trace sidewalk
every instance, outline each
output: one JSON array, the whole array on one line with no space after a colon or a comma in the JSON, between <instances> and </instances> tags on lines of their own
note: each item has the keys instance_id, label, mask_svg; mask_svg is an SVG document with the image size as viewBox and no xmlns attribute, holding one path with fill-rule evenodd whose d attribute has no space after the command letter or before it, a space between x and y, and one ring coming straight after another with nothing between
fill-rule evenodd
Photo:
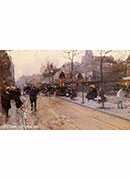
<instances>
[{"instance_id":1,"label":"sidewalk","mask_svg":"<svg viewBox=\"0 0 130 180\"><path fill-rule=\"evenodd\" d=\"M117 97L112 96L106 98L108 98L108 102L105 103L105 109L101 109L101 104L99 104L95 101L90 100L89 103L85 97L85 102L86 103L82 104L82 100L81 96L79 96L77 97L73 100L70 100L72 99L65 97L61 97L64 99L70 102L72 102L82 106L94 109L98 111L112 115L123 119L130 120L130 99L127 98L125 101L125 108L123 109L117 109L116 98Z\"/></svg>"},{"instance_id":2,"label":"sidewalk","mask_svg":"<svg viewBox=\"0 0 130 180\"><path fill-rule=\"evenodd\" d=\"M17 110L16 106L14 102L11 102L11 108L9 112L9 115L10 117L7 124L4 124L0 126L0 130L26 130L24 129L33 130L39 129L39 125L35 123L37 119L37 118L36 114L31 112L29 104L28 97L24 103L26 112L26 117L24 117L24 115L22 111L20 110L17 111ZM5 116L1 114L0 119L1 117L3 119L3 123L5 120Z\"/></svg>"}]
</instances>

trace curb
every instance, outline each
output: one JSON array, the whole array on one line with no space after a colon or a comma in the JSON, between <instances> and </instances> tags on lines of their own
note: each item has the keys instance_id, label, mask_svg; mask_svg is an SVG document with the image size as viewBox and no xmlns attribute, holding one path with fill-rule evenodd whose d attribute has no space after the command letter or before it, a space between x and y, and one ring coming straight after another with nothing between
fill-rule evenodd
<instances>
[{"instance_id":1,"label":"curb","mask_svg":"<svg viewBox=\"0 0 130 180\"><path fill-rule=\"evenodd\" d=\"M112 113L104 111L103 110L92 107L78 103L78 102L71 101L71 100L60 97L57 98L59 98L66 101L70 103L76 104L82 107L91 109L92 110L96 111L109 115L113 117L119 118L123 120L130 121L130 118L123 117L119 115L114 114L116 113L110 112Z\"/></svg>"}]
</instances>

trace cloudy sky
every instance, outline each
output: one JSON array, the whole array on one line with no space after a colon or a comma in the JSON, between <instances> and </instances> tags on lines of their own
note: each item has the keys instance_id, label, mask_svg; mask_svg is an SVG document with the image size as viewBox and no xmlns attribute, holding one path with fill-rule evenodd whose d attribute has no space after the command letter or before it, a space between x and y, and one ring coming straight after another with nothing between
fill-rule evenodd
<instances>
[{"instance_id":1,"label":"cloudy sky","mask_svg":"<svg viewBox=\"0 0 130 180\"><path fill-rule=\"evenodd\" d=\"M64 55L64 52L62 51L11 51L10 54L12 58L13 62L15 66L15 72L16 78L20 78L19 77L24 74L26 75L30 75L33 74L38 73L40 72L40 68L41 64L45 64L49 61L50 62L54 62L55 65L59 66L63 64L67 60Z\"/></svg>"},{"instance_id":2,"label":"cloudy sky","mask_svg":"<svg viewBox=\"0 0 130 180\"><path fill-rule=\"evenodd\" d=\"M16 79L17 79L24 74L25 75L29 75L33 74L38 73L40 72L40 68L41 64L46 64L48 61L53 62L54 62L55 65L59 66L68 61L67 57L65 57L65 55L64 51L46 51L36 50L34 50L29 51L13 51L9 52L12 57L13 62L15 66L15 73ZM126 58L130 53L130 51L112 51L110 54L117 58ZM82 55L84 54L84 51L81 51L80 54L81 55L77 58L80 60ZM94 54L99 54L99 52L98 51L94 51Z\"/></svg>"}]
</instances>

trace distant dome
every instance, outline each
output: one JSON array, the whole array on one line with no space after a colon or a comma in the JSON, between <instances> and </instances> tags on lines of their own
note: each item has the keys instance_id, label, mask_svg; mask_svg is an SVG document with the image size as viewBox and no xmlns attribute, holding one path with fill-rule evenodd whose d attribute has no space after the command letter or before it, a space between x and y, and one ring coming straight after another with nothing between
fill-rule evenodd
<instances>
[{"instance_id":1,"label":"distant dome","mask_svg":"<svg viewBox=\"0 0 130 180\"><path fill-rule=\"evenodd\" d=\"M82 58L82 63L85 64L90 64L94 59L93 53L92 50L87 50L86 49L85 54Z\"/></svg>"},{"instance_id":2,"label":"distant dome","mask_svg":"<svg viewBox=\"0 0 130 180\"><path fill-rule=\"evenodd\" d=\"M93 54L92 50L86 50L85 52L85 56L88 57L93 57Z\"/></svg>"}]
</instances>

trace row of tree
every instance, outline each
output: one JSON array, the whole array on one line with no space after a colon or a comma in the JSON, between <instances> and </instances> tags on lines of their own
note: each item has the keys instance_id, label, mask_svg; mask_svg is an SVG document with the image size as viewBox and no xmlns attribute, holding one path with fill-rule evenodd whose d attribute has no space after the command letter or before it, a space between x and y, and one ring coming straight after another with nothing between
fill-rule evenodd
<instances>
[{"instance_id":1,"label":"row of tree","mask_svg":"<svg viewBox=\"0 0 130 180\"><path fill-rule=\"evenodd\" d=\"M106 71L106 69L103 65L103 69L104 81L118 81L122 79L123 77L127 76L127 70L128 60L130 60L130 57L125 60L119 59L116 60L110 56L107 56L107 58L105 58L103 63L106 64L107 62L110 66L109 65ZM41 72L44 80L44 78L52 79L55 74L56 73L61 69L59 68L58 68L52 63L48 62L46 65L42 65L41 68ZM74 50L72 51L66 51L67 58L69 59L68 68L71 67L70 70L71 76L72 76L79 71L78 70L79 63L75 63L74 60L74 58L78 56L78 51L74 51ZM99 73L99 77L95 77L94 78L95 80L99 80L100 79L100 68L99 70L95 69L95 75L96 76L98 76ZM100 57L99 59L99 64L100 62ZM63 67L66 65L64 64L62 67ZM87 70L87 67L84 67L84 69L86 68ZM96 72L98 71L98 73L97 74Z\"/></svg>"}]
</instances>

